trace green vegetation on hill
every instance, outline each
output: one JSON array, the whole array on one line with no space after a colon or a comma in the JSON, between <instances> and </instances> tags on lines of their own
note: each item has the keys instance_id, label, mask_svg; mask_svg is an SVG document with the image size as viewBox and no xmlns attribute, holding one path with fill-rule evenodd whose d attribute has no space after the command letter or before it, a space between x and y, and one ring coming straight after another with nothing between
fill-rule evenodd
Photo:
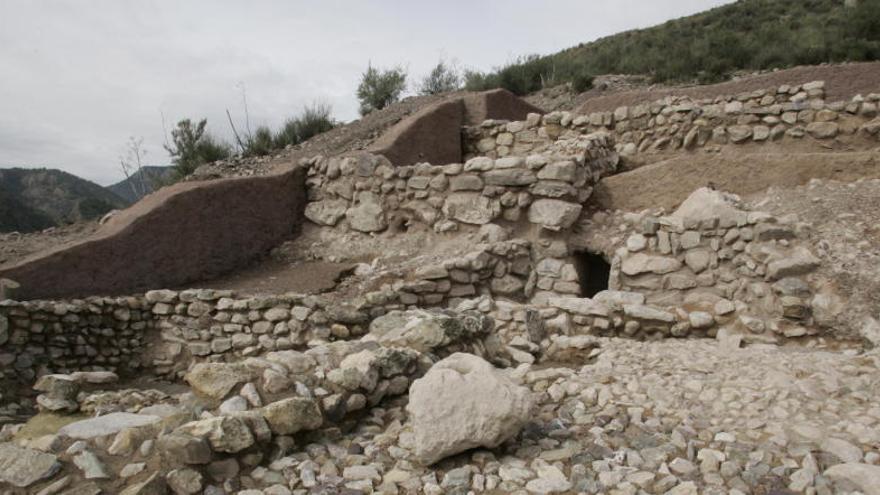
<instances>
[{"instance_id":1,"label":"green vegetation on hill","mask_svg":"<svg viewBox=\"0 0 880 495\"><path fill-rule=\"evenodd\" d=\"M0 231L13 231L28 232L99 217L114 209L125 207L127 202L110 191L96 184L59 170L49 169L32 169L13 168L0 170Z\"/></svg>"},{"instance_id":2,"label":"green vegetation on hill","mask_svg":"<svg viewBox=\"0 0 880 495\"><path fill-rule=\"evenodd\" d=\"M488 73L470 72L466 74L466 89L479 90L502 87L521 95L562 83L572 83L576 90L587 90L593 74L648 74L657 82L718 82L738 70L759 70L831 62L880 60L880 0L858 0L854 6L846 6L844 0L740 0L735 3L645 29L620 33L546 56L528 56Z\"/></svg>"}]
</instances>

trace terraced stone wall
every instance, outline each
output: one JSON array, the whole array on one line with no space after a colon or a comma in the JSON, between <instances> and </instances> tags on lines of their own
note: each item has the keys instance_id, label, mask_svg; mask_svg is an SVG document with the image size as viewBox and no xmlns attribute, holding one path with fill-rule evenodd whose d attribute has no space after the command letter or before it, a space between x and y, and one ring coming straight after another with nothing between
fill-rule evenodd
<instances>
[{"instance_id":1,"label":"terraced stone wall","mask_svg":"<svg viewBox=\"0 0 880 495\"><path fill-rule=\"evenodd\" d=\"M858 134L874 138L880 137L880 121L877 117L880 104L880 91L845 102L825 102L824 81L814 81L803 85L787 86L709 99L695 100L685 97L670 97L648 104L621 107L612 112L599 112L583 115L566 112L554 112L541 116L533 113L524 121L486 121L480 125L466 128L464 142L466 157L475 156L505 157L540 152L559 139L571 139L579 135L600 132L611 133L622 156L667 149L694 149L710 145L776 141L784 139L798 140L808 138L823 140Z\"/></svg>"},{"instance_id":2,"label":"terraced stone wall","mask_svg":"<svg viewBox=\"0 0 880 495\"><path fill-rule=\"evenodd\" d=\"M392 229L403 230L417 223L441 232L459 229L459 225L483 225L493 222L516 222L524 220L553 231L565 229L573 223L592 191L592 186L599 178L614 171L618 163L613 142L604 134L594 134L559 143L539 154L501 158L475 157L466 162L439 166L423 163L411 166L395 167L384 157L370 154L328 159L320 157L311 160L308 180L309 202L305 209L305 217L319 225L370 233Z\"/></svg>"},{"instance_id":3,"label":"terraced stone wall","mask_svg":"<svg viewBox=\"0 0 880 495\"><path fill-rule=\"evenodd\" d=\"M761 212L732 211L721 215L707 214L698 218L674 215L658 217L645 214L627 214L620 218L601 218L590 223L594 233L586 244L594 243L594 249L604 252L611 262L610 289L643 294L646 304L661 309L680 308L689 313L702 313L688 321L690 328L716 329L724 326L749 340L775 342L781 338L814 335L828 329L833 317L828 298L824 292L826 285L815 273L822 261L812 252L808 239L809 226L787 218L776 218ZM598 247L600 238L613 238L611 242Z\"/></svg>"}]
</instances>

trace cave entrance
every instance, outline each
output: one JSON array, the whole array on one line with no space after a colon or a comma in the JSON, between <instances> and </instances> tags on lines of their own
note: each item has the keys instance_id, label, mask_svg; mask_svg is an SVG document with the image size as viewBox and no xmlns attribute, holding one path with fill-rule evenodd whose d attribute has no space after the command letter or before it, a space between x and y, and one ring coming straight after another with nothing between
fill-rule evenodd
<instances>
[{"instance_id":1,"label":"cave entrance","mask_svg":"<svg viewBox=\"0 0 880 495\"><path fill-rule=\"evenodd\" d=\"M591 298L600 291L607 290L608 286L611 268L608 262L600 255L585 251L574 253L575 265L579 281L581 296Z\"/></svg>"}]
</instances>

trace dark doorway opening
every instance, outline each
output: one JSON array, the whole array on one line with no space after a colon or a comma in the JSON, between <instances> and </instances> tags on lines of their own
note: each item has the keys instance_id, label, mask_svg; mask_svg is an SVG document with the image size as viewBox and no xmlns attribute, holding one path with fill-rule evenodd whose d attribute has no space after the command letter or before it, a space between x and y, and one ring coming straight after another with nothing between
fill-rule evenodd
<instances>
[{"instance_id":1,"label":"dark doorway opening","mask_svg":"<svg viewBox=\"0 0 880 495\"><path fill-rule=\"evenodd\" d=\"M599 292L608 289L608 285L611 267L601 255L583 251L575 253L575 265L577 272L582 297L592 297Z\"/></svg>"}]
</instances>

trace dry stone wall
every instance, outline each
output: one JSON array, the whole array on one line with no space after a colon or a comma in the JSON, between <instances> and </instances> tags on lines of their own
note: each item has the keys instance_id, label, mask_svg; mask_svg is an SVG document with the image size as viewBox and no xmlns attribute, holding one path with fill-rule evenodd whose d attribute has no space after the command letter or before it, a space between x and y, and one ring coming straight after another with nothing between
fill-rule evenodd
<instances>
[{"instance_id":1,"label":"dry stone wall","mask_svg":"<svg viewBox=\"0 0 880 495\"><path fill-rule=\"evenodd\" d=\"M604 252L611 262L610 288L642 294L647 304L660 308L680 308L691 316L687 320L691 329L706 329L709 336L722 326L753 341L776 341L780 338L813 335L828 327L832 319L823 290L825 283L812 275L821 263L808 246L809 225L798 223L794 218L777 218L762 212L748 212L725 206L716 209L710 202L723 194L706 189L696 191L673 215L627 214L614 219L599 213L591 223L597 231L603 223L612 226L604 231L617 233L616 241L599 247L598 234L594 235L595 249Z\"/></svg>"},{"instance_id":2,"label":"dry stone wall","mask_svg":"<svg viewBox=\"0 0 880 495\"><path fill-rule=\"evenodd\" d=\"M317 157L309 161L309 202L305 210L306 217L317 225L350 229L366 233L403 228L416 222L440 232L458 229L459 224L482 225L496 221L516 222L523 219L551 230L561 230L571 225L580 213L582 204L592 192L591 186L600 178L616 169L618 156L612 151L613 143L605 133L582 136L538 154L500 158L476 157L466 162L439 166L425 163L395 168L385 157L368 154L337 158Z\"/></svg>"},{"instance_id":3,"label":"dry stone wall","mask_svg":"<svg viewBox=\"0 0 880 495\"><path fill-rule=\"evenodd\" d=\"M617 151L624 155L667 149L691 149L716 144L762 142L810 137L817 139L830 139L840 135L860 134L876 137L880 136L880 121L877 117L880 104L880 93L858 96L847 102L825 102L824 81L815 81L801 85L787 86L709 99L696 100L685 97L670 97L648 104L621 107L612 112L599 112L583 115L566 112L553 112L545 115L531 114L524 122L488 121L465 130L466 156L502 157L540 152L558 140L601 131L613 133Z\"/></svg>"},{"instance_id":4,"label":"dry stone wall","mask_svg":"<svg viewBox=\"0 0 880 495\"><path fill-rule=\"evenodd\" d=\"M28 383L39 373L49 370L61 373L78 370L99 369L127 371L137 370L144 365L140 358L147 342L147 336L156 327L148 303L142 298L134 297L104 298L95 297L81 300L16 302L8 300L0 303L0 379Z\"/></svg>"}]
</instances>

